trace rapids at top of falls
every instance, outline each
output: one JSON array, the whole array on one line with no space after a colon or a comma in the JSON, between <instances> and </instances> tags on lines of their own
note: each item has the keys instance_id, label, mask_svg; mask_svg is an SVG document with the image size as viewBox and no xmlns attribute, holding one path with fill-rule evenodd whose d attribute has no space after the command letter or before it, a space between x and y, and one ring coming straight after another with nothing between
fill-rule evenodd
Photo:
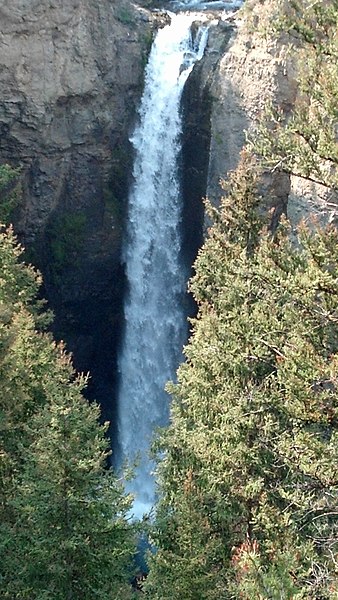
<instances>
[{"instance_id":1,"label":"rapids at top of falls","mask_svg":"<svg viewBox=\"0 0 338 600\"><path fill-rule=\"evenodd\" d=\"M231 11L239 8L243 5L243 0L176 0L170 0L169 5L173 10L184 11L206 11L210 10L225 11Z\"/></svg>"}]
</instances>

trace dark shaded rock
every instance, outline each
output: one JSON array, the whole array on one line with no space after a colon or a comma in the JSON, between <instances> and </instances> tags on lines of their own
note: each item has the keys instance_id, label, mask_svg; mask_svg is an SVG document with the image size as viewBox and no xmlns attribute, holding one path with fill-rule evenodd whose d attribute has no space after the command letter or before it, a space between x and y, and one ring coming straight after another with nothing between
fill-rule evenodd
<instances>
[{"instance_id":1,"label":"dark shaded rock","mask_svg":"<svg viewBox=\"0 0 338 600\"><path fill-rule=\"evenodd\" d=\"M121 307L124 275L119 260L132 152L128 139L143 86L143 72L155 22L150 13L126 0L80 0L31 0L3 0L0 7L0 161L21 166L23 197L13 216L16 231L27 250L27 257L42 270L44 277L44 293L55 313L54 330L57 338L63 338L74 355L75 364L78 369L91 372L90 395L110 404L104 415L112 417L112 398L116 373L115 362L121 319Z\"/></svg>"}]
</instances>

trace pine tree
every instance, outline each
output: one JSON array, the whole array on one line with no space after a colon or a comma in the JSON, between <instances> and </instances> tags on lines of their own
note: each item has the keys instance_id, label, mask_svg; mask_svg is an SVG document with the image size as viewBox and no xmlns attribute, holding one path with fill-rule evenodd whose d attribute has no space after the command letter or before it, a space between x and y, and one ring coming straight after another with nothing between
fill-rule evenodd
<instances>
[{"instance_id":1,"label":"pine tree","mask_svg":"<svg viewBox=\"0 0 338 600\"><path fill-rule=\"evenodd\" d=\"M88 404L81 394L84 383L83 378L77 378L72 382L65 380L47 380L45 386L47 402L45 407L31 422L30 430L33 442L27 454L15 504L19 521L15 536L20 542L15 592L17 598L62 600L127 599L131 593L128 583L135 546L133 526L128 522L127 513L131 505L131 499L125 496L121 485L110 470L106 470L107 442L104 435L106 428L98 426L99 410L97 406ZM67 355L60 355L60 361L69 362Z\"/></svg>"},{"instance_id":2,"label":"pine tree","mask_svg":"<svg viewBox=\"0 0 338 600\"><path fill-rule=\"evenodd\" d=\"M186 361L178 370L178 384L169 386L173 396L171 424L158 443L161 458L159 465L160 498L154 535L157 552L150 559L150 573L147 585L149 597L155 600L268 599L327 599L336 597L337 503L338 405L337 401L338 235L334 230L317 231L313 236L304 227L299 231L301 251L290 242L286 225L273 237L265 230L259 217L255 167L248 156L244 156L241 167L230 179L219 213L213 209L214 224L196 262L196 274L191 287L199 307L198 318L193 321L192 336L185 350Z\"/></svg>"},{"instance_id":3,"label":"pine tree","mask_svg":"<svg viewBox=\"0 0 338 600\"><path fill-rule=\"evenodd\" d=\"M113 598L126 599L130 597L129 569L134 551L134 527L130 525L127 516L131 500L125 496L121 485L107 467L107 449L106 428L98 425L99 408L88 404L81 394L86 380L76 375L62 345L57 345L43 329L51 316L42 312L43 302L36 300L41 278L34 269L22 262L22 251L10 229L0 233L0 424L1 434L0 457L0 597L5 600L38 600Z\"/></svg>"},{"instance_id":4,"label":"pine tree","mask_svg":"<svg viewBox=\"0 0 338 600\"><path fill-rule=\"evenodd\" d=\"M18 245L11 229L0 232L0 263L1 267L0 290L0 445L0 549L1 578L6 570L6 563L8 556L7 541L11 536L10 524L16 520L10 502L15 493L16 476L19 472L22 461L22 455L18 444L29 444L29 437L25 431L26 423L30 417L44 401L42 386L42 382L54 361L51 339L45 333L37 334L37 328L43 327L50 318L47 314L43 316L41 312L41 302L36 300L41 279L38 273L31 267L23 264L20 259L22 250Z\"/></svg>"}]
</instances>

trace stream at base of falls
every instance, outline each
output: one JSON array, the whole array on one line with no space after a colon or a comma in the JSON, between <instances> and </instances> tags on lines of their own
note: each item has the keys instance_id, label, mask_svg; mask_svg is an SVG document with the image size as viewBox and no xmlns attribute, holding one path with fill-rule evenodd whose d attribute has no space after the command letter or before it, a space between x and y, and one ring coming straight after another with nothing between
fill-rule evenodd
<instances>
[{"instance_id":1,"label":"stream at base of falls","mask_svg":"<svg viewBox=\"0 0 338 600\"><path fill-rule=\"evenodd\" d=\"M186 303L187 274L184 269L181 253L181 240L182 198L178 163L181 149L182 117L180 107L184 86L196 62L202 58L207 43L208 24L203 13L180 12L170 13L171 23L158 31L152 47L145 75L145 87L139 111L138 124L131 139L135 152L132 187L129 194L128 223L123 256L126 270L127 286L124 310L125 321L123 341L118 362L119 376L118 413L118 445L116 463L119 469L126 463L131 467L135 462L134 477L125 488L134 495L133 515L138 519L151 512L155 501L154 466L148 454L156 427L167 425L169 417L169 398L164 388L167 382L174 379L176 370L182 358L182 349L188 334ZM186 8L200 4L193 1L179 3ZM190 32L194 22L194 35Z\"/></svg>"}]
</instances>

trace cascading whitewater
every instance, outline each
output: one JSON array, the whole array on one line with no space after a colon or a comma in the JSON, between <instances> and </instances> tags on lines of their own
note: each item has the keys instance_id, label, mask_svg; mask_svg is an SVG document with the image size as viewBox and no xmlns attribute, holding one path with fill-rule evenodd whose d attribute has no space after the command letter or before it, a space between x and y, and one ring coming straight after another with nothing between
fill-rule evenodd
<instances>
[{"instance_id":1,"label":"cascading whitewater","mask_svg":"<svg viewBox=\"0 0 338 600\"><path fill-rule=\"evenodd\" d=\"M207 39L207 25L201 25L194 40L189 29L193 21L201 21L201 15L185 14L171 15L171 23L159 31L152 48L146 72L145 89L139 113L140 121L132 139L136 155L133 174L134 184L130 193L127 238L124 251L128 288L125 310L125 334L119 361L120 382L118 404L118 463L138 461L134 478L126 488L135 495L134 514L139 518L151 509L154 502L154 485L151 462L148 456L152 435L155 428L168 423L169 403L164 388L167 381L173 379L181 357L182 347L187 335L185 311L183 307L187 276L180 262L180 237L181 201L178 168L181 128L180 101L185 83L196 61L202 58Z\"/></svg>"},{"instance_id":2,"label":"cascading whitewater","mask_svg":"<svg viewBox=\"0 0 338 600\"><path fill-rule=\"evenodd\" d=\"M180 10L217 10L223 10L228 11L239 8L243 4L243 0L178 0L170 0L172 4L173 8L176 8Z\"/></svg>"}]
</instances>

